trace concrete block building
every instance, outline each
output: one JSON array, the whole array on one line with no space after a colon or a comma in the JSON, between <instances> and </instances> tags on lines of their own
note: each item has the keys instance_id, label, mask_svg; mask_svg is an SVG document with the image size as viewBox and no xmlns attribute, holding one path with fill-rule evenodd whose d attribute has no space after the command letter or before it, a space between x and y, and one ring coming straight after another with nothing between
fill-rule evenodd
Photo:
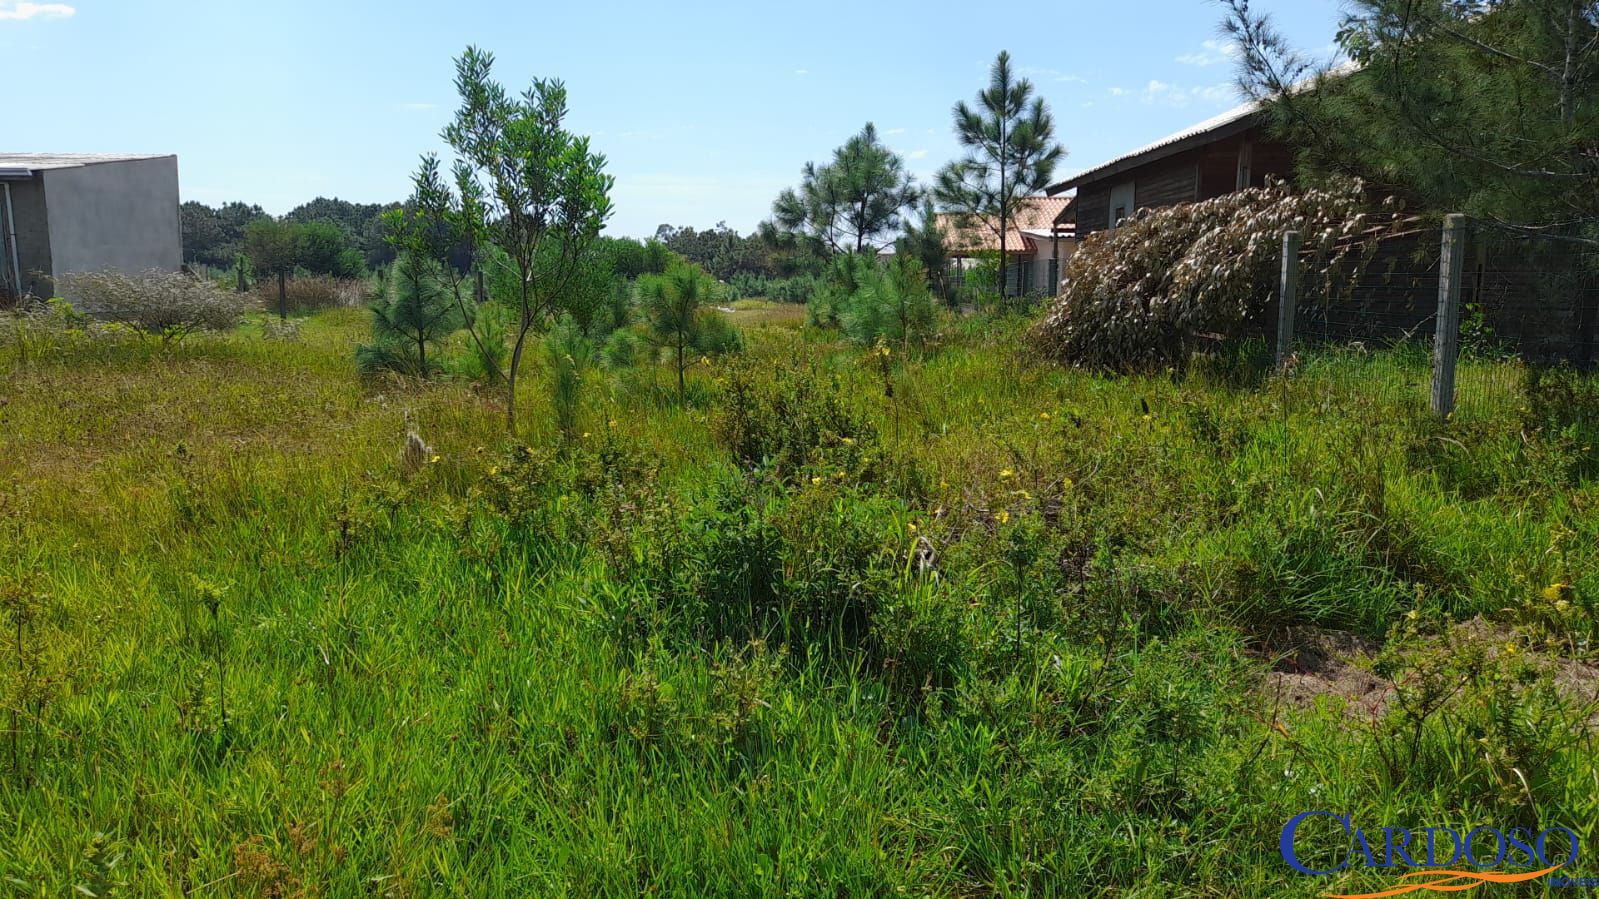
<instances>
[{"instance_id":1,"label":"concrete block building","mask_svg":"<svg viewBox=\"0 0 1599 899\"><path fill-rule=\"evenodd\" d=\"M0 152L0 299L54 295L56 280L67 274L101 271L179 270L182 260L177 156L168 155L23 154Z\"/></svg>"}]
</instances>

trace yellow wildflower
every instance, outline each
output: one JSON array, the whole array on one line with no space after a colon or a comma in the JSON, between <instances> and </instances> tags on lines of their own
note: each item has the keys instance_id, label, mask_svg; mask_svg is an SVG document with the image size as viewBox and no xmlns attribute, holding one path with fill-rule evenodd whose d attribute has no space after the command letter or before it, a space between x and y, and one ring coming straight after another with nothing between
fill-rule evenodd
<instances>
[{"instance_id":1,"label":"yellow wildflower","mask_svg":"<svg viewBox=\"0 0 1599 899\"><path fill-rule=\"evenodd\" d=\"M1008 511L1001 509L996 516L996 521L1002 525L1007 524L1010 518Z\"/></svg>"},{"instance_id":2,"label":"yellow wildflower","mask_svg":"<svg viewBox=\"0 0 1599 899\"><path fill-rule=\"evenodd\" d=\"M1039 418L1042 421L1049 421L1052 417L1050 413L1046 411L1040 413Z\"/></svg>"},{"instance_id":3,"label":"yellow wildflower","mask_svg":"<svg viewBox=\"0 0 1599 899\"><path fill-rule=\"evenodd\" d=\"M1000 471L999 476L1002 479L1008 479L1014 477L1015 474L1013 470L1009 468L1005 468Z\"/></svg>"},{"instance_id":4,"label":"yellow wildflower","mask_svg":"<svg viewBox=\"0 0 1599 899\"><path fill-rule=\"evenodd\" d=\"M812 485L820 485L823 480L820 476L814 476L811 480Z\"/></svg>"},{"instance_id":5,"label":"yellow wildflower","mask_svg":"<svg viewBox=\"0 0 1599 899\"><path fill-rule=\"evenodd\" d=\"M1074 484L1073 480L1067 476L1062 482L1063 490L1069 491L1073 488Z\"/></svg>"},{"instance_id":6,"label":"yellow wildflower","mask_svg":"<svg viewBox=\"0 0 1599 899\"><path fill-rule=\"evenodd\" d=\"M907 525L908 531L914 534L918 531L918 525L914 522L909 522Z\"/></svg>"},{"instance_id":7,"label":"yellow wildflower","mask_svg":"<svg viewBox=\"0 0 1599 899\"><path fill-rule=\"evenodd\" d=\"M438 455L433 455L430 460L430 464L436 464L440 462L441 457Z\"/></svg>"},{"instance_id":8,"label":"yellow wildflower","mask_svg":"<svg viewBox=\"0 0 1599 899\"><path fill-rule=\"evenodd\" d=\"M1550 584L1541 591L1542 597L1547 601L1554 603L1566 598L1571 588L1570 584L1562 581Z\"/></svg>"}]
</instances>

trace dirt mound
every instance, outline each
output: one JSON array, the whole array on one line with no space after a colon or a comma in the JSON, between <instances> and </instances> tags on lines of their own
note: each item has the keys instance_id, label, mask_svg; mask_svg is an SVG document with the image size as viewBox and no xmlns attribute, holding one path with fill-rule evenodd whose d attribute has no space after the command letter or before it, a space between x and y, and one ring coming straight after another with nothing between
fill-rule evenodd
<instances>
[{"instance_id":1,"label":"dirt mound","mask_svg":"<svg viewBox=\"0 0 1599 899\"><path fill-rule=\"evenodd\" d=\"M1265 693L1281 704L1296 708L1312 708L1319 697L1335 697L1342 700L1345 714L1357 720L1372 720L1381 716L1392 696L1392 685L1371 672L1369 664L1381 647L1375 642L1351 633L1305 626L1285 630L1265 656L1275 661L1265 684Z\"/></svg>"}]
</instances>

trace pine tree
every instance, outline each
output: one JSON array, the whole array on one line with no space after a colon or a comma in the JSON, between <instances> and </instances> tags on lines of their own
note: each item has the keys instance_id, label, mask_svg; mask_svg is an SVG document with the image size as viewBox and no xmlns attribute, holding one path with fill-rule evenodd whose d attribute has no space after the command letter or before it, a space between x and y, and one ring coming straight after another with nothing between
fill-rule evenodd
<instances>
[{"instance_id":1,"label":"pine tree","mask_svg":"<svg viewBox=\"0 0 1599 899\"><path fill-rule=\"evenodd\" d=\"M803 169L800 188L784 190L773 204L774 224L784 231L822 243L832 252L864 252L875 249L883 236L899 228L901 211L917 202L920 193L906 169L903 159L881 143L874 125L870 123L835 151L831 164L807 163Z\"/></svg>"},{"instance_id":2,"label":"pine tree","mask_svg":"<svg viewBox=\"0 0 1599 899\"><path fill-rule=\"evenodd\" d=\"M1000 241L998 288L1001 297L1005 292L1007 233L1019 201L1044 189L1051 181L1056 165L1065 157L1065 149L1054 141L1053 119L1043 98L1034 97L1032 82L1014 76L1008 52L1001 52L992 67L989 87L978 94L978 108L969 107L964 101L957 103L953 112L955 133L960 144L968 150L968 157L951 163L938 173L934 193L940 204L965 219L979 221L994 232Z\"/></svg>"},{"instance_id":3,"label":"pine tree","mask_svg":"<svg viewBox=\"0 0 1599 899\"><path fill-rule=\"evenodd\" d=\"M686 395L686 369L692 361L691 352L724 352L736 347L736 338L714 310L704 308L714 297L718 284L698 266L675 259L663 274L642 276L636 283L636 292L649 327L649 339L656 347L666 349L673 355L677 374L679 404Z\"/></svg>"},{"instance_id":4,"label":"pine tree","mask_svg":"<svg viewBox=\"0 0 1599 899\"><path fill-rule=\"evenodd\" d=\"M381 294L372 305L374 344L357 347L357 361L364 372L385 368L428 377L434 368L429 358L429 347L461 328L462 318L454 298L443 282L436 262L414 254L402 254L391 268Z\"/></svg>"},{"instance_id":5,"label":"pine tree","mask_svg":"<svg viewBox=\"0 0 1599 899\"><path fill-rule=\"evenodd\" d=\"M1228 16L1222 27L1238 45L1240 87L1269 105L1278 134L1297 148L1303 178L1340 175L1361 177L1379 193L1397 193L1435 211L1459 211L1525 231L1599 241L1599 5L1587 0L1353 0L1336 39L1354 67L1318 62L1290 45L1267 16L1252 11L1248 0L1227 0Z\"/></svg>"}]
</instances>

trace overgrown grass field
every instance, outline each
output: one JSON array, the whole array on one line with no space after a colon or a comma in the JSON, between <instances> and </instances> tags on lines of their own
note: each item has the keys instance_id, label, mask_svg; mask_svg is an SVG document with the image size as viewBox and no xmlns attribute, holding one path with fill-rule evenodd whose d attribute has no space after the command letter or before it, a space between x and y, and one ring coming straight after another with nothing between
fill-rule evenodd
<instances>
[{"instance_id":1,"label":"overgrown grass field","mask_svg":"<svg viewBox=\"0 0 1599 899\"><path fill-rule=\"evenodd\" d=\"M1396 869L1316 879L1293 873L1277 854L1282 824L1300 811L1331 808L1369 826L1568 826L1589 846L1599 821L1599 776L1592 736L1599 509L1583 377L1530 379L1509 363L1476 363L1462 379L1504 391L1486 412L1433 421L1420 388L1362 355L1308 355L1288 377L1263 377L1240 356L1212 360L1179 376L1107 378L1026 361L1016 321L967 318L927 347L851 348L771 307L745 304L745 353L695 367L684 403L666 369L587 373L578 436L560 437L535 371L522 392L525 434L506 440L498 394L457 383L357 379L351 354L368 324L360 311L320 312L289 339L266 339L258 326L178 342L64 335L0 345L0 883L16 895L1039 896L1307 896L1390 886ZM1318 665L1313 649L1336 643L1364 648Z\"/></svg>"}]
</instances>

